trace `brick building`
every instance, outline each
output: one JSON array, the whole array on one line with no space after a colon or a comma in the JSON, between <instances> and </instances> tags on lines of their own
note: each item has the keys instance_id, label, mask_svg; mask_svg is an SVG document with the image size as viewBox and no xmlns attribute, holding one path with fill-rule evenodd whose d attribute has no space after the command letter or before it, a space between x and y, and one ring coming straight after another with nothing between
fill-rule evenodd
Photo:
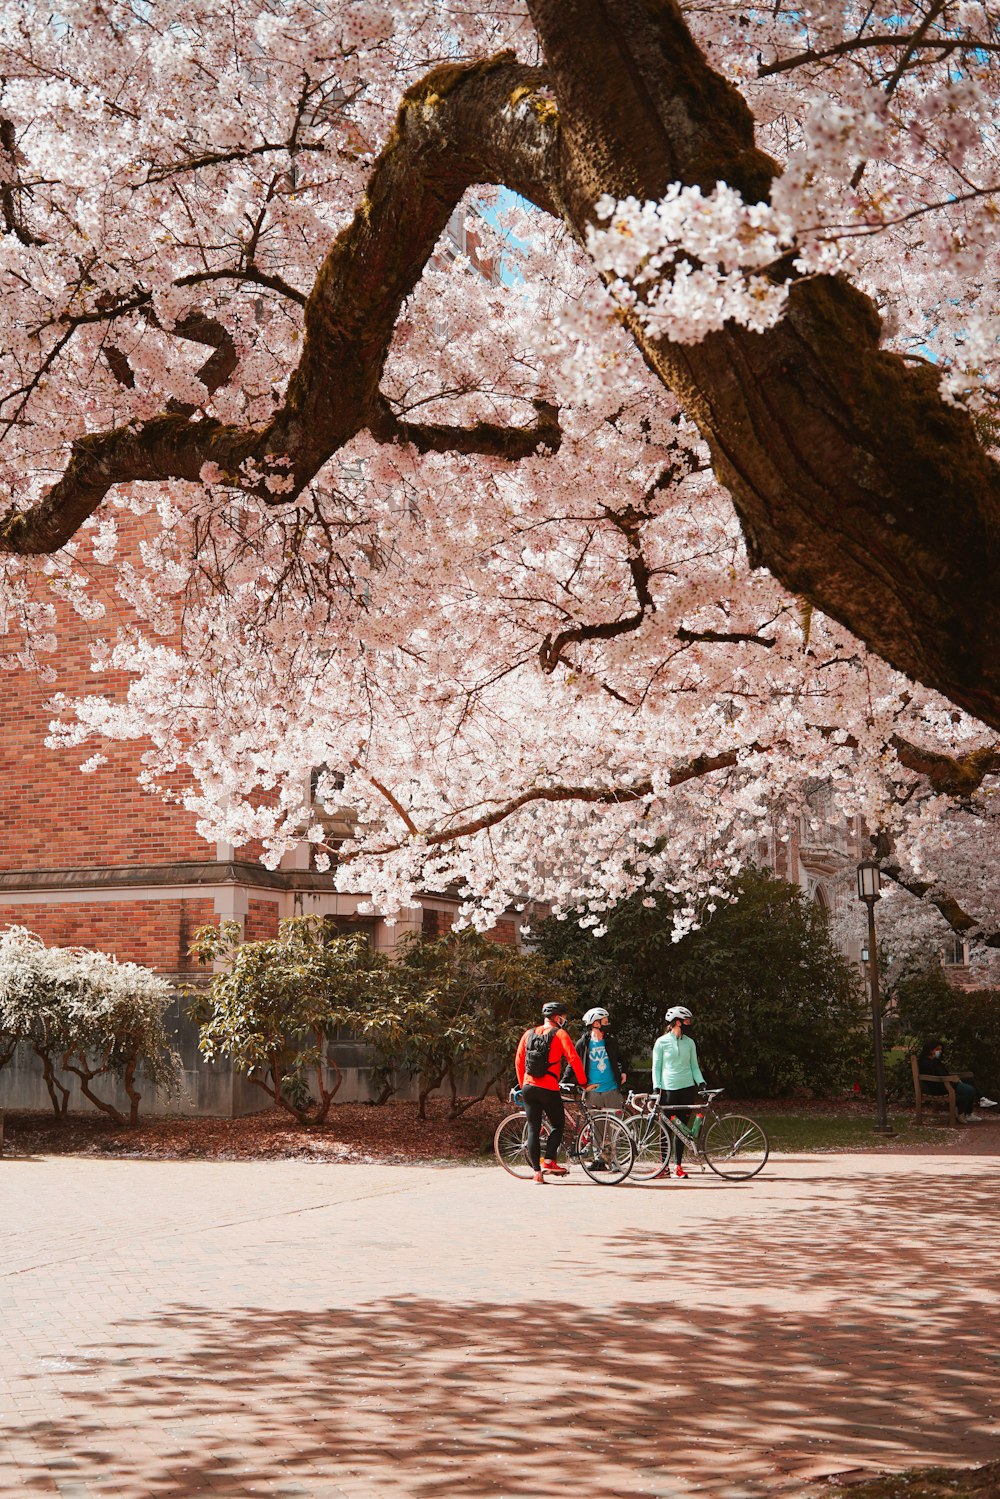
<instances>
[{"instance_id":1,"label":"brick building","mask_svg":"<svg viewBox=\"0 0 1000 1499\"><path fill-rule=\"evenodd\" d=\"M89 778L79 773L80 751L45 747L51 711L46 705L56 689L73 695L89 689L108 690L108 681L89 675L89 625L70 614L64 619L54 687L20 671L0 674L0 926L24 924L50 944L94 946L180 977L192 971L187 948L197 926L221 918L237 918L249 939L275 935L279 918L310 911L333 916L346 927L363 927L377 947L391 947L402 933L426 925L435 932L449 926L454 902L441 898L408 913L395 927L356 913L360 898L335 893L331 876L310 869L307 848L285 860L284 867L270 872L257 861L255 849L207 844L196 834L193 815L142 791L135 781L141 748L126 743L105 747L109 763ZM514 941L513 921L503 927L502 938Z\"/></svg>"},{"instance_id":2,"label":"brick building","mask_svg":"<svg viewBox=\"0 0 1000 1499\"><path fill-rule=\"evenodd\" d=\"M47 747L53 693L124 692L127 680L91 674L92 636L108 632L108 621L91 624L61 605L54 684L21 670L0 671L0 925L24 925L50 945L92 947L148 966L182 983L198 969L187 951L196 928L227 917L241 922L247 940L276 936L280 918L313 912L334 918L342 930L364 930L376 948L390 949L407 933L439 935L451 927L457 901L433 895L393 924L357 912L364 898L336 893L332 875L310 868L310 848L302 846L272 872L259 863L259 849L207 844L196 832L194 815L143 791L136 780L143 746L125 743L102 746L107 761L94 776L80 774L84 750ZM195 1031L184 1018L184 1001L178 1000L169 1018L184 1062L188 1107L207 1113L234 1113L260 1107L261 1093L233 1078L228 1067L207 1068L198 1056ZM49 1103L33 1060L23 1057L0 1073L0 1106L47 1107ZM501 921L494 935L501 942L517 942L515 921ZM364 1059L352 1054L341 1059L351 1067ZM11 640L0 639L0 651L15 648ZM365 1093L356 1077L355 1092Z\"/></svg>"}]
</instances>

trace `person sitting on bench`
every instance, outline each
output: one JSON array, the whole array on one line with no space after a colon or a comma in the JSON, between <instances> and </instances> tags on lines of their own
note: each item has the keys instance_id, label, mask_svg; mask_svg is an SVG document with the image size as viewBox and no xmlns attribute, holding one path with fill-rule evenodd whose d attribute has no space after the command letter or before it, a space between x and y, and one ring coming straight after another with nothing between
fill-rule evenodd
<instances>
[{"instance_id":1,"label":"person sitting on bench","mask_svg":"<svg viewBox=\"0 0 1000 1499\"><path fill-rule=\"evenodd\" d=\"M980 1108L997 1108L996 1102L980 1094L972 1074L965 1074L961 1079L953 1083L956 1106L959 1122L967 1124L976 1117L973 1112L977 1102ZM943 1044L939 1039L925 1042L918 1059L918 1071L922 1078L933 1076L945 1077L954 1075L954 1070L943 1060ZM943 1096L946 1091L944 1083L924 1082L921 1087L925 1094Z\"/></svg>"}]
</instances>

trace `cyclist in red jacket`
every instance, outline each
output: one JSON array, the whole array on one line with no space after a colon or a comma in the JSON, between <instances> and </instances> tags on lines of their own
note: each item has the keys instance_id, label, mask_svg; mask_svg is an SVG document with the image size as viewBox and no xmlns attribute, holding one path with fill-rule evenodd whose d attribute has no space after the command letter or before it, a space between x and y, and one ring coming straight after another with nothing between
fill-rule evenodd
<instances>
[{"instance_id":1,"label":"cyclist in red jacket","mask_svg":"<svg viewBox=\"0 0 1000 1499\"><path fill-rule=\"evenodd\" d=\"M564 1028L568 1008L557 1001L543 1005L543 1025L529 1029L522 1035L515 1055L515 1067L524 1102L528 1128L527 1149L535 1183L544 1184L546 1174L567 1175L567 1168L558 1164L556 1159L565 1126L565 1113L559 1081L567 1063L580 1086L588 1087L582 1064L570 1037ZM548 1117L551 1127L547 1142L547 1158L541 1161L541 1129L543 1115Z\"/></svg>"}]
</instances>

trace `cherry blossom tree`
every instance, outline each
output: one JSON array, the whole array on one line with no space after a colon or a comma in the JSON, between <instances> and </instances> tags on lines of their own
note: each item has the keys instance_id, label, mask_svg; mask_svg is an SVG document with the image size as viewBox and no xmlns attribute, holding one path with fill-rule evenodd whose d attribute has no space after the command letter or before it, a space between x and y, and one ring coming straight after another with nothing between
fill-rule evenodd
<instances>
[{"instance_id":1,"label":"cherry blossom tree","mask_svg":"<svg viewBox=\"0 0 1000 1499\"><path fill-rule=\"evenodd\" d=\"M70 3L53 15L24 0L0 22L0 258L6 338L0 365L0 480L11 502L0 528L5 665L46 671L62 608L93 622L96 665L129 675L128 693L62 703L56 741L94 746L86 768L99 769L102 738L141 740L148 784L177 779L207 838L262 839L272 862L302 836L338 859L338 881L394 911L420 888L460 887L480 923L528 892L599 924L607 905L649 880L708 898L754 846L763 813L794 808L819 777L892 843L901 879L917 881L926 828L946 798L986 837L998 761L997 470L997 17L974 0L744 10L723 0L686 8L670 0L530 0L462 7L448 0L333 0L325 6L245 0L200 6ZM351 823L331 842L322 807L335 801Z\"/></svg>"}]
</instances>

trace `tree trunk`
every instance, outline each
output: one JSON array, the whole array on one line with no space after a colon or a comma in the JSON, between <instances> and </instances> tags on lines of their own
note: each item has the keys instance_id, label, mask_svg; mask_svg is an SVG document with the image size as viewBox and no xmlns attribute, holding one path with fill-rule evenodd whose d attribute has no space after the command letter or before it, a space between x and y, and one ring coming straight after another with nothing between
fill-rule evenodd
<instances>
[{"instance_id":1,"label":"tree trunk","mask_svg":"<svg viewBox=\"0 0 1000 1499\"><path fill-rule=\"evenodd\" d=\"M442 1069L434 1076L433 1080L422 1086L418 1096L418 1119L426 1121L426 1102L428 1098L440 1085L444 1078L446 1069ZM420 1082L424 1083L423 1077Z\"/></svg>"},{"instance_id":2,"label":"tree trunk","mask_svg":"<svg viewBox=\"0 0 1000 1499\"><path fill-rule=\"evenodd\" d=\"M123 1077L123 1084L130 1101L129 1125L134 1126L138 1123L140 1105L142 1096L135 1087L135 1076L137 1065L137 1059L134 1053L129 1058L126 1064Z\"/></svg>"},{"instance_id":3,"label":"tree trunk","mask_svg":"<svg viewBox=\"0 0 1000 1499\"><path fill-rule=\"evenodd\" d=\"M57 1079L51 1056L48 1050L33 1043L33 1049L42 1063L43 1075L52 1103L55 1116L59 1119L64 1118L67 1113L69 1090Z\"/></svg>"},{"instance_id":4,"label":"tree trunk","mask_svg":"<svg viewBox=\"0 0 1000 1499\"><path fill-rule=\"evenodd\" d=\"M66 1053L62 1060L62 1069L73 1073L79 1078L81 1091L93 1106L113 1120L116 1124L125 1125L127 1121L124 1115L112 1104L93 1092L90 1085L94 1078L105 1074L107 1070L105 1066L95 1069L89 1067L85 1056L78 1054L79 1066L72 1061L73 1053Z\"/></svg>"},{"instance_id":5,"label":"tree trunk","mask_svg":"<svg viewBox=\"0 0 1000 1499\"><path fill-rule=\"evenodd\" d=\"M455 205L476 183L502 183L568 223L582 240L600 195L658 200L671 182L711 189L722 179L752 202L767 199L778 168L755 144L752 115L735 87L711 68L686 28L678 0L526 0L546 59L544 69L525 68L509 55L435 69L406 93L393 131L369 174L363 204L332 245L305 304L300 363L288 380L286 399L266 428L241 428L171 412L75 440L65 472L35 505L0 518L0 551L35 555L64 545L114 485L198 479L207 461L233 475L247 457L287 456L294 490L285 498L260 490L263 503L288 503L342 445L366 428L377 441L412 441L419 451L481 453L512 460L561 440L556 415L540 401L536 423L508 430L488 423L452 428L407 423L393 416L378 387L400 309L416 284ZM732 493L752 560L845 625L885 660L1000 730L1000 466L982 449L969 416L942 403L935 369L880 350L880 319L873 303L841 278L819 277L792 287L787 313L776 327L760 335L732 326L685 347L649 335L632 312L625 321L650 368L677 396L709 445L715 472Z\"/></svg>"},{"instance_id":6,"label":"tree trunk","mask_svg":"<svg viewBox=\"0 0 1000 1499\"><path fill-rule=\"evenodd\" d=\"M479 1095L471 1098L464 1099L459 1104L453 1093L451 1108L449 1112L449 1120L453 1120L459 1117L470 1109L476 1104L484 1100L497 1083L506 1067L506 1061L501 1068L492 1076Z\"/></svg>"},{"instance_id":7,"label":"tree trunk","mask_svg":"<svg viewBox=\"0 0 1000 1499\"><path fill-rule=\"evenodd\" d=\"M731 327L686 347L651 338L632 316L628 327L651 368L678 396L710 445L715 472L733 495L754 564L767 566L788 589L808 597L901 671L933 687L996 728L1000 725L1000 466L985 455L968 415L943 405L935 370L879 350L880 322L874 305L841 278L820 278L793 287L787 313L778 326L762 335ZM712 69L691 38L675 0L528 0L559 107L562 209L582 237L600 194L658 200L674 180L711 190L719 179L739 189L748 202L766 199L778 167L754 145L752 116L738 91Z\"/></svg>"},{"instance_id":8,"label":"tree trunk","mask_svg":"<svg viewBox=\"0 0 1000 1499\"><path fill-rule=\"evenodd\" d=\"M319 1107L312 1120L313 1123L324 1123L327 1119L332 1102L342 1083L342 1074L338 1064L329 1059L327 1037L322 1030L316 1032L319 1055L316 1069L318 1090L320 1099ZM335 1074L335 1080L332 1090L325 1086L324 1069L329 1066Z\"/></svg>"}]
</instances>

